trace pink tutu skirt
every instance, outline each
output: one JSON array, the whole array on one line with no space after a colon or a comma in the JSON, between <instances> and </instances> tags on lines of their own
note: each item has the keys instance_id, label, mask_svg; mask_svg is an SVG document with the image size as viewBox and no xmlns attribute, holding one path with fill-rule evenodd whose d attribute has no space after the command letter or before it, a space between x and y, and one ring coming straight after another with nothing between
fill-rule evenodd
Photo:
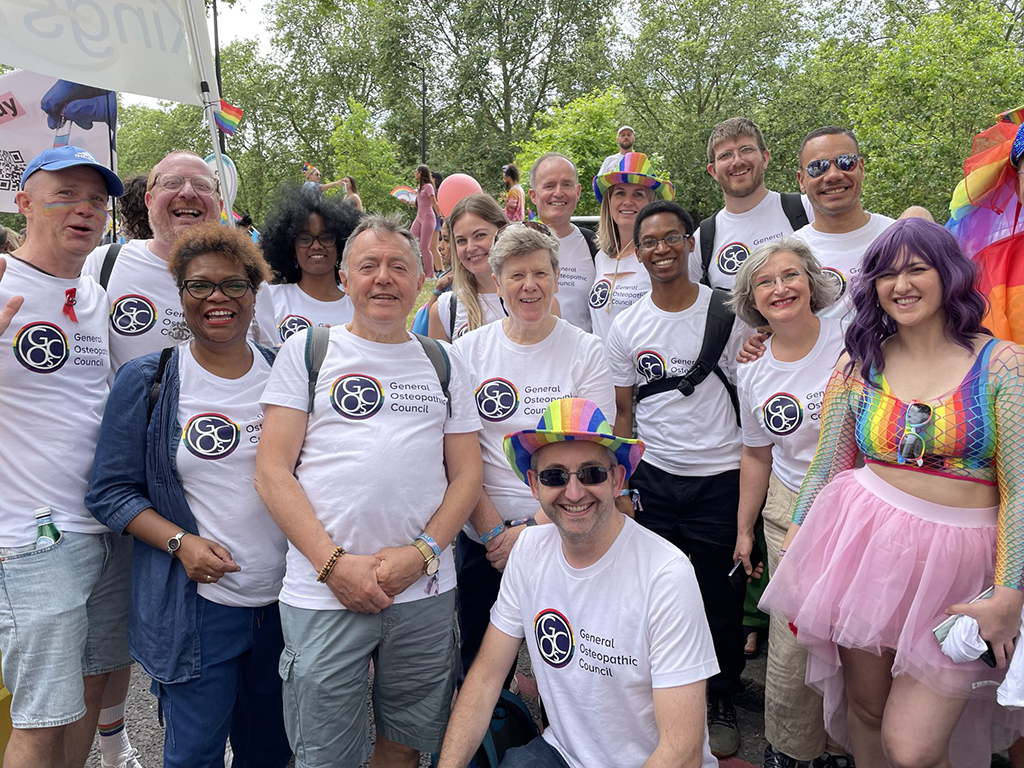
<instances>
[{"instance_id":1,"label":"pink tutu skirt","mask_svg":"<svg viewBox=\"0 0 1024 768\"><path fill-rule=\"evenodd\" d=\"M1024 733L1024 711L1009 713L995 705L996 690L1005 673L979 661L957 664L943 654L931 631L946 618L946 607L971 600L994 583L997 508L967 509L932 504L895 488L866 467L842 472L822 490L763 595L758 607L784 616L798 628L797 640L808 652L806 683L823 695L826 731L841 744L847 744L846 703L838 646L872 652L894 651L893 676L908 674L943 696L971 699L950 744L954 766L988 766L993 719L998 720L1001 749L1015 733Z\"/></svg>"}]
</instances>

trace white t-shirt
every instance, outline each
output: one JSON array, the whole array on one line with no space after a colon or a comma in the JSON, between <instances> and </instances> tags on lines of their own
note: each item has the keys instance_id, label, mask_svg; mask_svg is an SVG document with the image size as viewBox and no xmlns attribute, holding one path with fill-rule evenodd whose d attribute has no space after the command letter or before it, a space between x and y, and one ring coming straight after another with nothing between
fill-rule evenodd
<instances>
[{"instance_id":1,"label":"white t-shirt","mask_svg":"<svg viewBox=\"0 0 1024 768\"><path fill-rule=\"evenodd\" d=\"M793 229L783 210L780 193L770 190L764 199L752 209L740 214L731 213L724 208L718 211L715 228L715 254L709 266L709 277L712 287L732 289L737 271L750 253L762 244L779 239L792 233ZM689 260L690 279L694 282L700 282L702 275L702 255L699 228L694 235L695 245ZM809 221L814 221L814 212L806 196L801 197Z\"/></svg>"},{"instance_id":2,"label":"white t-shirt","mask_svg":"<svg viewBox=\"0 0 1024 768\"><path fill-rule=\"evenodd\" d=\"M107 287L110 312L110 358L114 373L126 362L137 357L175 345L192 336L185 322L179 292L169 271L167 262L151 252L148 247L149 240L133 240L124 244L111 271ZM90 275L98 284L108 246L101 246L88 255L82 275Z\"/></svg>"},{"instance_id":3,"label":"white t-shirt","mask_svg":"<svg viewBox=\"0 0 1024 768\"><path fill-rule=\"evenodd\" d=\"M468 369L482 426L480 439L483 461L483 487L503 520L533 515L539 507L528 486L515 475L504 454L503 441L505 435L523 429L535 428L548 404L554 400L570 397L587 398L596 402L611 423L615 413L614 389L602 342L596 337L573 326L560 318L551 333L538 344L522 345L512 342L504 332L502 323L494 323L469 333L458 340L456 346ZM468 521L464 530L473 539L479 542L479 536Z\"/></svg>"},{"instance_id":4,"label":"white t-shirt","mask_svg":"<svg viewBox=\"0 0 1024 768\"><path fill-rule=\"evenodd\" d=\"M327 327L350 323L354 312L351 300L347 295L337 301L321 301L310 296L296 284L263 285L257 297L255 319L258 329L260 343L272 347L280 346L289 336L312 325Z\"/></svg>"},{"instance_id":5,"label":"white t-shirt","mask_svg":"<svg viewBox=\"0 0 1024 768\"><path fill-rule=\"evenodd\" d=\"M450 349L452 414L449 418L438 376L418 341L392 344L373 342L354 335L342 325L330 328L330 341L317 383L314 401L295 474L317 517L334 543L352 553L370 555L384 547L408 545L419 535L440 505L447 488L443 456L444 434L477 432L480 428L467 371L458 352ZM305 332L298 332L282 345L261 402L306 411L308 402L308 375L304 359ZM318 610L344 610L327 586L316 582L317 569L289 542L286 572L280 599L290 606ZM440 592L454 588L456 581L451 547L443 547L438 575ZM423 576L394 599L399 603L424 599L430 577Z\"/></svg>"},{"instance_id":6,"label":"white t-shirt","mask_svg":"<svg viewBox=\"0 0 1024 768\"><path fill-rule=\"evenodd\" d=\"M706 477L739 468L742 443L734 409L725 386L712 372L687 398L675 390L649 396L637 404L636 416L637 432L646 445L643 460L672 475ZM680 312L666 312L658 308L649 294L617 317L607 340L607 349L615 386L629 387L687 373L696 361L701 348L712 290L700 284L698 298L689 308ZM728 378L735 380L735 356L751 330L737 319L719 365Z\"/></svg>"},{"instance_id":7,"label":"white t-shirt","mask_svg":"<svg viewBox=\"0 0 1024 768\"><path fill-rule=\"evenodd\" d=\"M83 504L109 385L107 298L101 288L89 277L66 279L51 276L7 254L7 270L0 285L0 308L14 295L24 296L24 304L0 339L0 478L0 547L30 546L36 535L35 508L51 506L53 521L62 532L99 533L109 530L90 515ZM62 312L73 290L76 322Z\"/></svg>"},{"instance_id":8,"label":"white t-shirt","mask_svg":"<svg viewBox=\"0 0 1024 768\"><path fill-rule=\"evenodd\" d=\"M842 325L838 319L822 317L819 336L812 350L802 359L792 362L781 362L772 354L772 338L767 341L764 355L754 362L738 365L737 382L744 445L752 447L772 446L772 468L783 484L794 492L798 491L817 447L824 390L844 346Z\"/></svg>"},{"instance_id":9,"label":"white t-shirt","mask_svg":"<svg viewBox=\"0 0 1024 768\"><path fill-rule=\"evenodd\" d=\"M575 326L587 332L591 332L592 324L588 302L591 288L595 279L595 261L591 256L587 241L577 227L573 226L571 234L559 239L559 262L560 268L558 298L562 317Z\"/></svg>"},{"instance_id":10,"label":"white t-shirt","mask_svg":"<svg viewBox=\"0 0 1024 768\"><path fill-rule=\"evenodd\" d=\"M840 285L840 292L838 301L818 314L822 317L842 319L848 324L852 319L852 314L846 315L852 308L851 281L860 274L864 254L876 238L896 221L880 214L870 214L870 219L863 227L847 233L836 234L819 232L810 223L794 234L806 242L826 273Z\"/></svg>"},{"instance_id":11,"label":"white t-shirt","mask_svg":"<svg viewBox=\"0 0 1024 768\"><path fill-rule=\"evenodd\" d=\"M608 156L603 161L598 175L602 175L617 169L619 163L623 160L624 156L623 152L619 152Z\"/></svg>"},{"instance_id":12,"label":"white t-shirt","mask_svg":"<svg viewBox=\"0 0 1024 768\"><path fill-rule=\"evenodd\" d=\"M221 605L244 607L259 607L275 602L280 592L285 566L286 538L271 517L254 487L254 473L257 447L263 422L263 412L259 402L272 368L260 351L250 344L254 364L240 379L224 379L206 370L195 359L187 343L179 347L179 369L180 385L177 419L182 431L175 462L189 507L197 523L199 535L217 542L226 548L242 571L227 574L215 584L198 584L198 595Z\"/></svg>"},{"instance_id":13,"label":"white t-shirt","mask_svg":"<svg viewBox=\"0 0 1024 768\"><path fill-rule=\"evenodd\" d=\"M468 318L464 304L456 299L454 291L446 291L439 296L436 303L442 327L452 341L468 332ZM478 299L482 312L484 325L490 324L507 316L507 312L502 307L500 296L496 293L478 293ZM450 322L450 305L453 300L457 301L454 332Z\"/></svg>"},{"instance_id":14,"label":"white t-shirt","mask_svg":"<svg viewBox=\"0 0 1024 768\"><path fill-rule=\"evenodd\" d=\"M595 257L596 276L589 295L589 307L593 333L606 341L614 319L618 313L631 306L651 290L651 282L647 270L639 261L635 253L624 257L619 262L616 271L616 260L600 250Z\"/></svg>"},{"instance_id":15,"label":"white t-shirt","mask_svg":"<svg viewBox=\"0 0 1024 768\"><path fill-rule=\"evenodd\" d=\"M679 549L626 517L612 547L595 563L579 570L568 565L557 527L549 524L524 530L513 547L489 621L508 636L526 638L538 686L551 723L542 736L574 768L605 766L640 768L654 752L659 740L652 693L657 688L673 688L705 680L720 671L693 566ZM719 764L711 754L705 725L701 766L711 768Z\"/></svg>"}]
</instances>

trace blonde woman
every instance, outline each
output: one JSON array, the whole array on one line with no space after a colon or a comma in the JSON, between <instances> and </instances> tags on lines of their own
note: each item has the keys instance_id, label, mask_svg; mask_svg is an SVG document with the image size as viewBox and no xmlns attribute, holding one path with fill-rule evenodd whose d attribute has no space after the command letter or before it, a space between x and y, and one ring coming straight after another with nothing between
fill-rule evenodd
<instances>
[{"instance_id":1,"label":"blonde woman","mask_svg":"<svg viewBox=\"0 0 1024 768\"><path fill-rule=\"evenodd\" d=\"M633 237L634 225L638 214L643 207L657 199L670 200L675 196L672 184L655 176L649 160L644 153L626 153L616 166L606 172L594 177L593 188L595 196L601 205L598 238L601 249L595 256L596 277L589 296L590 312L594 334L605 340L617 313L634 303L651 289L650 277L637 258Z\"/></svg>"}]
</instances>

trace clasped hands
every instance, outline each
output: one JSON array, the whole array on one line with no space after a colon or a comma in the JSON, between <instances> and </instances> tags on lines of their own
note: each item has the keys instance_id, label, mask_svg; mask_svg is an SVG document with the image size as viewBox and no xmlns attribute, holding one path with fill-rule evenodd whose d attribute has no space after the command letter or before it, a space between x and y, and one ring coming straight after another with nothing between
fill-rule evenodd
<instances>
[{"instance_id":1,"label":"clasped hands","mask_svg":"<svg viewBox=\"0 0 1024 768\"><path fill-rule=\"evenodd\" d=\"M392 604L394 598L424 575L424 557L413 544L399 547L386 547L371 555L345 554L340 558L328 577L326 583L336 597L347 609L362 613L377 613Z\"/></svg>"}]
</instances>

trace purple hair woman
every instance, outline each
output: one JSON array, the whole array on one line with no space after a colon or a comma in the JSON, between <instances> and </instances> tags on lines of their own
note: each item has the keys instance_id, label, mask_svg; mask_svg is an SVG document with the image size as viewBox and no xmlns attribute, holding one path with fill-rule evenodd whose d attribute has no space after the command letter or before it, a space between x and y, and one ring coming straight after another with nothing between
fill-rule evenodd
<instances>
[{"instance_id":1,"label":"purple hair woman","mask_svg":"<svg viewBox=\"0 0 1024 768\"><path fill-rule=\"evenodd\" d=\"M857 317L846 332L846 354L840 359L824 394L818 449L799 492L779 565L760 606L783 615L796 627L797 639L808 651L807 683L824 694L826 731L855 754L860 768L979 766L990 762L993 704L1020 629L1024 590L1024 348L994 339L981 324L986 304L977 289L974 265L961 253L954 237L938 225L916 218L894 224L868 249L853 297ZM995 669L977 659L955 662L945 654L931 631L950 614L962 614L977 620L979 637L990 645ZM999 711L999 723L1019 734L1024 726L1024 712ZM970 601L994 584L992 598L969 605Z\"/></svg>"}]
</instances>

